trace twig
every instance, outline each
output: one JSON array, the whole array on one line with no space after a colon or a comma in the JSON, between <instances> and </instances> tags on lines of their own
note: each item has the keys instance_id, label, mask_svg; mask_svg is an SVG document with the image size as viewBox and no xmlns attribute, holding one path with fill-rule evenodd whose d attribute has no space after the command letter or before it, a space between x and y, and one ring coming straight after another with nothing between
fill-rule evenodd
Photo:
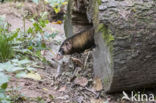
<instances>
[{"instance_id":1,"label":"twig","mask_svg":"<svg viewBox=\"0 0 156 103\"><path fill-rule=\"evenodd\" d=\"M61 73L61 71L62 63L59 63L57 69L57 73L55 77L57 78Z\"/></svg>"},{"instance_id":2,"label":"twig","mask_svg":"<svg viewBox=\"0 0 156 103\"><path fill-rule=\"evenodd\" d=\"M90 92L91 92L97 96L98 94L94 91L86 87L82 89L89 91Z\"/></svg>"},{"instance_id":3,"label":"twig","mask_svg":"<svg viewBox=\"0 0 156 103\"><path fill-rule=\"evenodd\" d=\"M23 22L24 32L24 37L26 33L25 21L25 15L23 18Z\"/></svg>"},{"instance_id":4,"label":"twig","mask_svg":"<svg viewBox=\"0 0 156 103\"><path fill-rule=\"evenodd\" d=\"M83 68L84 69L86 69L87 63L90 53L90 50L87 54L87 58L86 56L85 61Z\"/></svg>"},{"instance_id":5,"label":"twig","mask_svg":"<svg viewBox=\"0 0 156 103\"><path fill-rule=\"evenodd\" d=\"M62 70L63 60L57 61L55 59L51 59L58 64L57 71L55 78L56 78L61 74Z\"/></svg>"}]
</instances>

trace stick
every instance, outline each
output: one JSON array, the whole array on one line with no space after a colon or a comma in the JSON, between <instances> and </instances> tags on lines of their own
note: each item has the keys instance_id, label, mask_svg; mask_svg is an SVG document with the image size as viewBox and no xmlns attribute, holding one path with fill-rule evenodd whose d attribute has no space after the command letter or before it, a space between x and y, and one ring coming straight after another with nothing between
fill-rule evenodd
<instances>
[{"instance_id":1,"label":"stick","mask_svg":"<svg viewBox=\"0 0 156 103\"><path fill-rule=\"evenodd\" d=\"M90 54L90 50L87 54L87 58L86 56L85 61L83 68L86 69L88 58Z\"/></svg>"}]
</instances>

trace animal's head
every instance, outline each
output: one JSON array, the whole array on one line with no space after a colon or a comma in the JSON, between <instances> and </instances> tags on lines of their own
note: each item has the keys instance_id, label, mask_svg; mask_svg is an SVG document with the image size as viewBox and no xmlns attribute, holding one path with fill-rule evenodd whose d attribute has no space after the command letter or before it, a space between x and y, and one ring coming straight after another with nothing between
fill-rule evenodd
<instances>
[{"instance_id":1,"label":"animal's head","mask_svg":"<svg viewBox=\"0 0 156 103\"><path fill-rule=\"evenodd\" d=\"M72 41L67 39L67 40L64 41L60 47L57 55L57 58L60 59L64 56L62 55L66 55L70 54L70 53L72 49Z\"/></svg>"}]
</instances>

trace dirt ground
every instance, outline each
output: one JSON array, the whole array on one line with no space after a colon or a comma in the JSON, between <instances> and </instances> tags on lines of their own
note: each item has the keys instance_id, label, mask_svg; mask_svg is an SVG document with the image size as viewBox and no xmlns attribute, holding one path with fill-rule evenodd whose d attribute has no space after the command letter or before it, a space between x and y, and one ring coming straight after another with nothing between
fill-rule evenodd
<instances>
[{"instance_id":1,"label":"dirt ground","mask_svg":"<svg viewBox=\"0 0 156 103\"><path fill-rule=\"evenodd\" d=\"M41 81L37 81L30 79L17 78L13 77L11 79L9 86L15 88L20 88L13 94L18 103L43 103L40 101L44 100L47 103L108 103L108 101L110 101L109 103L115 103L115 101L110 99L112 98L101 91L98 92L94 91L93 84L94 86L93 79L93 61L92 57L91 52L86 52L82 54L80 54L72 55L71 57L67 56L62 67L62 75L57 78L55 78L58 64L53 61L54 55L57 51L59 47L60 46L55 43L56 40L62 42L65 38L63 26L63 24L55 24L49 23L46 28L46 31L50 32L54 32L55 31L59 32L55 39L51 41L50 40L48 44L50 47L52 51L53 49L54 54L53 55L51 51L44 51L44 56L45 54L46 59L50 61L51 65L42 65L41 68L37 68L37 72L41 75ZM6 17L6 21L11 24L11 30L15 30L17 28L23 28L22 9L22 7L18 7L22 4L16 3L7 3L3 4L0 4L0 15L5 15ZM30 27L33 24L28 20L26 20L26 28ZM24 4L25 6L27 5L31 7L35 7L31 4L26 3L28 4ZM26 98L21 101L20 101L22 97ZM116 100L116 102L118 101L119 102L121 100Z\"/></svg>"}]
</instances>

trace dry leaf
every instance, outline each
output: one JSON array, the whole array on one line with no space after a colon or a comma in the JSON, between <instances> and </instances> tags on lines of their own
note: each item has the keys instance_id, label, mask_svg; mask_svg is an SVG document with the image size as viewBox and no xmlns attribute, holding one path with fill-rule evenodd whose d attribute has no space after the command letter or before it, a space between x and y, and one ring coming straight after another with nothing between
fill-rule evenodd
<instances>
[{"instance_id":1,"label":"dry leaf","mask_svg":"<svg viewBox=\"0 0 156 103\"><path fill-rule=\"evenodd\" d=\"M62 21L58 20L57 22L52 22L52 24L62 24Z\"/></svg>"},{"instance_id":2,"label":"dry leaf","mask_svg":"<svg viewBox=\"0 0 156 103\"><path fill-rule=\"evenodd\" d=\"M47 88L43 88L44 91L48 91L48 89Z\"/></svg>"},{"instance_id":3,"label":"dry leaf","mask_svg":"<svg viewBox=\"0 0 156 103\"><path fill-rule=\"evenodd\" d=\"M93 103L108 103L103 101L105 100L100 99L97 99L91 98L90 102Z\"/></svg>"},{"instance_id":4,"label":"dry leaf","mask_svg":"<svg viewBox=\"0 0 156 103\"><path fill-rule=\"evenodd\" d=\"M64 92L66 89L66 85L62 87L58 90L60 92Z\"/></svg>"},{"instance_id":5,"label":"dry leaf","mask_svg":"<svg viewBox=\"0 0 156 103\"><path fill-rule=\"evenodd\" d=\"M99 91L101 91L103 88L101 79L96 77L93 82L94 86L93 85L94 90Z\"/></svg>"},{"instance_id":6,"label":"dry leaf","mask_svg":"<svg viewBox=\"0 0 156 103\"><path fill-rule=\"evenodd\" d=\"M36 80L41 80L41 76L37 73L30 73L26 74L27 75L24 77L29 78Z\"/></svg>"},{"instance_id":7,"label":"dry leaf","mask_svg":"<svg viewBox=\"0 0 156 103\"><path fill-rule=\"evenodd\" d=\"M57 23L58 24L62 24L62 21L58 20Z\"/></svg>"},{"instance_id":8,"label":"dry leaf","mask_svg":"<svg viewBox=\"0 0 156 103\"><path fill-rule=\"evenodd\" d=\"M88 83L88 82L87 78L83 77L77 77L74 81L74 83L79 85L83 87L85 87Z\"/></svg>"},{"instance_id":9,"label":"dry leaf","mask_svg":"<svg viewBox=\"0 0 156 103\"><path fill-rule=\"evenodd\" d=\"M71 57L71 60L76 64L81 67L82 65L83 67L83 64L81 60L77 58Z\"/></svg>"}]
</instances>

